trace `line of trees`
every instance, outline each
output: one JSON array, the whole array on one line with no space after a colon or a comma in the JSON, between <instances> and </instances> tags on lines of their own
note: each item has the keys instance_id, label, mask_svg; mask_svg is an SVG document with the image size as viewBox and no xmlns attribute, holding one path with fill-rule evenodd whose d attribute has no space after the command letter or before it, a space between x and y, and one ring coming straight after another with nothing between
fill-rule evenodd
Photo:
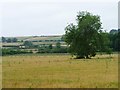
<instances>
[{"instance_id":1,"label":"line of trees","mask_svg":"<svg viewBox=\"0 0 120 90\"><path fill-rule=\"evenodd\" d=\"M120 30L117 30L112 33L109 33L110 46L111 49L112 47L113 51L120 51ZM112 30L111 29L111 31L112 31Z\"/></svg>"},{"instance_id":2,"label":"line of trees","mask_svg":"<svg viewBox=\"0 0 120 90\"><path fill-rule=\"evenodd\" d=\"M35 45L30 41L25 41L23 44L24 47L25 45L25 48L30 48L28 49L33 48L38 48L38 53L67 53L67 47L65 47L61 46L61 43L59 42L58 41L54 47L52 44L48 45L44 45L40 46L41 45Z\"/></svg>"},{"instance_id":3,"label":"line of trees","mask_svg":"<svg viewBox=\"0 0 120 90\"><path fill-rule=\"evenodd\" d=\"M27 46L25 50L24 48L24 50L22 50L18 48L10 48L4 49L3 47L2 52L1 56L2 54L2 56L9 55L22 54L26 54L33 53L33 51L31 49L35 48L39 49L38 50L37 53L67 53L68 52L68 48L66 47L62 47L60 42L56 43L56 46L51 45L53 44L47 45L49 46L44 45L40 47L39 45L33 45L32 42L27 41L23 44L26 46ZM27 50L26 49L30 49L28 52L28 50Z\"/></svg>"},{"instance_id":4,"label":"line of trees","mask_svg":"<svg viewBox=\"0 0 120 90\"><path fill-rule=\"evenodd\" d=\"M1 55L3 56L10 55L20 54L24 54L33 53L30 51L22 50L18 49L2 49L2 51Z\"/></svg>"},{"instance_id":5,"label":"line of trees","mask_svg":"<svg viewBox=\"0 0 120 90\"><path fill-rule=\"evenodd\" d=\"M10 38L6 39L5 37L2 37L2 42L4 43L5 42L9 43L13 42L17 42L19 40L16 38Z\"/></svg>"},{"instance_id":6,"label":"line of trees","mask_svg":"<svg viewBox=\"0 0 120 90\"><path fill-rule=\"evenodd\" d=\"M63 47L62 48L61 43L58 42L58 44L57 42L55 47L53 47L51 43L49 46L45 46L39 47L38 52L39 53L67 53L68 51L67 52L68 48L67 47Z\"/></svg>"}]
</instances>

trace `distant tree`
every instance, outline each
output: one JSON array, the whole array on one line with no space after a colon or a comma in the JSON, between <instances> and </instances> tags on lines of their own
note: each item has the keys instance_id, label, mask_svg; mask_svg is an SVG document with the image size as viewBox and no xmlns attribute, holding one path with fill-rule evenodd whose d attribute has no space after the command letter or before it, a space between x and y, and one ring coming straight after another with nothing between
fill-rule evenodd
<instances>
[{"instance_id":1,"label":"distant tree","mask_svg":"<svg viewBox=\"0 0 120 90\"><path fill-rule=\"evenodd\" d=\"M56 43L56 48L61 48L61 43L59 42Z\"/></svg>"},{"instance_id":2,"label":"distant tree","mask_svg":"<svg viewBox=\"0 0 120 90\"><path fill-rule=\"evenodd\" d=\"M2 42L6 42L6 38L4 37L2 37Z\"/></svg>"},{"instance_id":3,"label":"distant tree","mask_svg":"<svg viewBox=\"0 0 120 90\"><path fill-rule=\"evenodd\" d=\"M100 32L99 37L100 35L99 39L100 37L99 41L99 45L101 47L97 49L102 52L106 52L110 51L110 42L109 33L105 32Z\"/></svg>"},{"instance_id":4,"label":"distant tree","mask_svg":"<svg viewBox=\"0 0 120 90\"><path fill-rule=\"evenodd\" d=\"M23 42L23 40L20 41Z\"/></svg>"},{"instance_id":5,"label":"distant tree","mask_svg":"<svg viewBox=\"0 0 120 90\"><path fill-rule=\"evenodd\" d=\"M12 41L13 42L17 42L17 38L13 38Z\"/></svg>"},{"instance_id":6,"label":"distant tree","mask_svg":"<svg viewBox=\"0 0 120 90\"><path fill-rule=\"evenodd\" d=\"M2 47L0 47L0 56L2 56Z\"/></svg>"},{"instance_id":7,"label":"distant tree","mask_svg":"<svg viewBox=\"0 0 120 90\"><path fill-rule=\"evenodd\" d=\"M114 29L112 29L112 31L111 29L109 33L114 35L114 34L118 33L118 30Z\"/></svg>"},{"instance_id":8,"label":"distant tree","mask_svg":"<svg viewBox=\"0 0 120 90\"><path fill-rule=\"evenodd\" d=\"M11 38L8 38L7 41L7 43L11 43L12 42Z\"/></svg>"},{"instance_id":9,"label":"distant tree","mask_svg":"<svg viewBox=\"0 0 120 90\"><path fill-rule=\"evenodd\" d=\"M49 46L46 46L44 45L38 48L38 53L50 53L50 49Z\"/></svg>"},{"instance_id":10,"label":"distant tree","mask_svg":"<svg viewBox=\"0 0 120 90\"><path fill-rule=\"evenodd\" d=\"M64 37L61 37L61 41L64 41Z\"/></svg>"},{"instance_id":11,"label":"distant tree","mask_svg":"<svg viewBox=\"0 0 120 90\"><path fill-rule=\"evenodd\" d=\"M53 47L51 43L49 46L49 49L52 49Z\"/></svg>"},{"instance_id":12,"label":"distant tree","mask_svg":"<svg viewBox=\"0 0 120 90\"><path fill-rule=\"evenodd\" d=\"M102 40L103 42L102 37L100 34L101 28L101 24L100 17L98 15L94 15L88 12L86 12L82 11L84 12L79 12L77 16L77 25L71 24L68 25L65 29L65 35L63 36L66 43L68 44L69 48L69 52L74 55L77 57L75 58L89 58L96 55L96 51L97 51L99 47L101 47L99 43L100 43L99 40L101 36L101 42Z\"/></svg>"},{"instance_id":13,"label":"distant tree","mask_svg":"<svg viewBox=\"0 0 120 90\"><path fill-rule=\"evenodd\" d=\"M113 34L109 33L110 43L110 47L115 51L120 51L120 32L116 33L111 33Z\"/></svg>"},{"instance_id":14,"label":"distant tree","mask_svg":"<svg viewBox=\"0 0 120 90\"><path fill-rule=\"evenodd\" d=\"M33 43L30 41L26 41L22 44L26 47L29 48L33 47Z\"/></svg>"},{"instance_id":15,"label":"distant tree","mask_svg":"<svg viewBox=\"0 0 120 90\"><path fill-rule=\"evenodd\" d=\"M119 31L115 38L114 45L114 47L116 51L120 51L120 33Z\"/></svg>"},{"instance_id":16,"label":"distant tree","mask_svg":"<svg viewBox=\"0 0 120 90\"><path fill-rule=\"evenodd\" d=\"M106 52L108 55L109 53L109 57L111 57L112 51L111 47L110 49L109 47Z\"/></svg>"}]
</instances>

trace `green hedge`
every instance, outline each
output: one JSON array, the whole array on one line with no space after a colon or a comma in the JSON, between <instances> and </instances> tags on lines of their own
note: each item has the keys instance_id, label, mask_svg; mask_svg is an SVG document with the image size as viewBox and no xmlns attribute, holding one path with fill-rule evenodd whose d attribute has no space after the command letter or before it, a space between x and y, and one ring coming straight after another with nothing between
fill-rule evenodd
<instances>
[{"instance_id":1,"label":"green hedge","mask_svg":"<svg viewBox=\"0 0 120 90\"><path fill-rule=\"evenodd\" d=\"M9 55L22 54L32 53L33 52L24 51L26 50L22 51L24 50L14 49L2 49L2 56Z\"/></svg>"},{"instance_id":2,"label":"green hedge","mask_svg":"<svg viewBox=\"0 0 120 90\"><path fill-rule=\"evenodd\" d=\"M39 48L38 53L67 53L68 51L68 49L66 48L60 47L62 48L54 48L50 49L46 47L47 48Z\"/></svg>"}]
</instances>

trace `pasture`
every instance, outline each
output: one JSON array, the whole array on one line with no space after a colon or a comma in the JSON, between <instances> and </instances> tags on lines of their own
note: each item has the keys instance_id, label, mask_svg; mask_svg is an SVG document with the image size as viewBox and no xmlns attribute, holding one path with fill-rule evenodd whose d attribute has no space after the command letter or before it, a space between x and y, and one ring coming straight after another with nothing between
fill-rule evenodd
<instances>
[{"instance_id":1,"label":"pasture","mask_svg":"<svg viewBox=\"0 0 120 90\"><path fill-rule=\"evenodd\" d=\"M51 54L45 55L34 54L32 55L21 55L7 56L3 56L2 59L2 87L5 88L22 88L20 87L27 88L117 88L118 86L118 55L116 54L112 54L112 58L109 57L109 55L98 55L95 57L91 59L74 59L69 55L62 55L58 54L58 55Z\"/></svg>"}]
</instances>

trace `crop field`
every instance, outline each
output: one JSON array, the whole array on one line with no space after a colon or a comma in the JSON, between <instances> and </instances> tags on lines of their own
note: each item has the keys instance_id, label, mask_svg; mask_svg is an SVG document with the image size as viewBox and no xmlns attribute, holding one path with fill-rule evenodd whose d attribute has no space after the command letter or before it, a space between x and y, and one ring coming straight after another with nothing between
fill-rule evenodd
<instances>
[{"instance_id":1,"label":"crop field","mask_svg":"<svg viewBox=\"0 0 120 90\"><path fill-rule=\"evenodd\" d=\"M98 55L95 57L91 59L75 59L70 56L71 55L55 54L42 55L38 54L33 54L31 55L21 55L7 56L3 56L2 61L2 87L5 88L22 88L20 87L27 88L117 88L118 86L118 55L113 53L110 59L109 55Z\"/></svg>"}]
</instances>

